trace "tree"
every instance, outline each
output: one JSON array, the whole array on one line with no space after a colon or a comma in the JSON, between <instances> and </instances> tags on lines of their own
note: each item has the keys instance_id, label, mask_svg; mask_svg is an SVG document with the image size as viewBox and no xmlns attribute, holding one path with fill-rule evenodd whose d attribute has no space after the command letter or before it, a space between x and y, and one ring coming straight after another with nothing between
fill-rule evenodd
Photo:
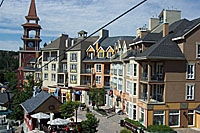
<instances>
[{"instance_id":1,"label":"tree","mask_svg":"<svg viewBox=\"0 0 200 133\"><path fill-rule=\"evenodd\" d=\"M65 118L69 118L73 116L74 116L75 107L80 105L80 102L76 101L74 101L68 100L70 101L67 101L63 104L62 104L59 109L62 113L61 114L61 116L67 117Z\"/></svg>"},{"instance_id":2,"label":"tree","mask_svg":"<svg viewBox=\"0 0 200 133\"><path fill-rule=\"evenodd\" d=\"M13 94L14 92L13 107L13 111L9 116L10 119L19 120L23 120L24 116L24 111L20 105L21 103L25 102L25 101L33 96L33 88L34 86L38 86L41 87L42 83L42 81L36 82L35 80L34 82L33 76L28 76L27 79L28 80L28 84L27 86L23 86L23 88L25 89L21 90L16 87L17 85L17 79L16 82L10 82L9 85L10 87L14 87L12 89Z\"/></svg>"},{"instance_id":3,"label":"tree","mask_svg":"<svg viewBox=\"0 0 200 133\"><path fill-rule=\"evenodd\" d=\"M92 99L92 103L95 103L97 107L98 110L99 108L99 106L103 104L104 100L104 96L105 92L104 88L93 88L95 89L90 89L89 93L89 97L91 101Z\"/></svg>"},{"instance_id":4,"label":"tree","mask_svg":"<svg viewBox=\"0 0 200 133\"><path fill-rule=\"evenodd\" d=\"M93 133L97 132L97 128L99 124L100 120L97 119L94 114L88 113L86 115L87 120L81 122L82 126L83 132L88 133Z\"/></svg>"}]
</instances>

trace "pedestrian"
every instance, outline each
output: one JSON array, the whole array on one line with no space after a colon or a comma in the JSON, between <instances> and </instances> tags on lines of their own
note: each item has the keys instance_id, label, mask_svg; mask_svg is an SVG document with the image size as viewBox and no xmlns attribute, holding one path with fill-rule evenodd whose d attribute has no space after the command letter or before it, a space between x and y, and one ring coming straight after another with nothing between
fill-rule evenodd
<instances>
[{"instance_id":1,"label":"pedestrian","mask_svg":"<svg viewBox=\"0 0 200 133\"><path fill-rule=\"evenodd\" d=\"M51 132L51 125L48 126L48 131Z\"/></svg>"},{"instance_id":2,"label":"pedestrian","mask_svg":"<svg viewBox=\"0 0 200 133\"><path fill-rule=\"evenodd\" d=\"M22 125L21 133L24 133L23 127Z\"/></svg>"}]
</instances>

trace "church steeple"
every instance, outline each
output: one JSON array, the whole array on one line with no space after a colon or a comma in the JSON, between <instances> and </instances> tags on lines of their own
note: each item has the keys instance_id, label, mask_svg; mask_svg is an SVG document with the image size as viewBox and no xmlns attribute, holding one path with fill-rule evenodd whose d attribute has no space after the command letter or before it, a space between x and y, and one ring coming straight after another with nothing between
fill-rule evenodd
<instances>
[{"instance_id":1,"label":"church steeple","mask_svg":"<svg viewBox=\"0 0 200 133\"><path fill-rule=\"evenodd\" d=\"M37 15L36 9L35 0L31 0L30 8L29 9L28 16L26 16L26 19L31 20L39 20L38 16Z\"/></svg>"}]
</instances>

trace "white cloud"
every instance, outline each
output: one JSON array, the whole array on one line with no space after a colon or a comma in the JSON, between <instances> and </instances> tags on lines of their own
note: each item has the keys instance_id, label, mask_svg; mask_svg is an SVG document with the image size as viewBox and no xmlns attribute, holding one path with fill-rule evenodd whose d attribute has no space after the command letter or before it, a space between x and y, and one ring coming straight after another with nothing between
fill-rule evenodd
<instances>
[{"instance_id":1,"label":"white cloud","mask_svg":"<svg viewBox=\"0 0 200 133\"><path fill-rule=\"evenodd\" d=\"M22 46L22 42L20 41L1 41L0 39L0 44L1 50L13 50L18 51L20 46L21 48Z\"/></svg>"},{"instance_id":2,"label":"white cloud","mask_svg":"<svg viewBox=\"0 0 200 133\"><path fill-rule=\"evenodd\" d=\"M73 37L77 37L77 32L83 29L91 33L122 13L127 10L141 1L142 0L36 0L36 6L38 15L41 19L40 24L43 28L42 31L41 36L52 37L58 37L59 33L64 33L68 34ZM192 0L191 1L185 0L149 0L142 5L129 13L115 22L111 25L106 28L110 30L111 35L135 35L136 28L144 26L146 23L148 26L148 18L154 16L159 15L163 8L168 9L166 8L174 9L178 9L182 11L183 18L194 19L199 12L199 6L200 2ZM21 24L25 23L26 21L24 17L27 15L31 0L10 0L4 2L0 10L0 27L7 27L7 29L1 30L0 29L0 33L6 33L11 34L15 33L22 34L23 32L12 28L22 29Z\"/></svg>"}]
</instances>

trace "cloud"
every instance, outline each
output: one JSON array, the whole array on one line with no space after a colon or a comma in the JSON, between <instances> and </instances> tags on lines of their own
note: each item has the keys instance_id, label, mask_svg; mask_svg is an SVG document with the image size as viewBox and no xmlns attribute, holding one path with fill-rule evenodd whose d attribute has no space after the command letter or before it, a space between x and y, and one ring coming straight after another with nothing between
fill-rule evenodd
<instances>
[{"instance_id":1,"label":"cloud","mask_svg":"<svg viewBox=\"0 0 200 133\"><path fill-rule=\"evenodd\" d=\"M77 37L77 32L83 29L84 30L88 31L89 34L96 30L125 11L129 9L133 6L140 2L142 0L36 0L37 13L41 21L39 22L42 27L41 38L44 36L46 38L54 37L58 37L62 33L68 34L71 37ZM200 1L192 0L188 1L188 0L149 0L137 8L115 22L106 28L110 30L111 36L116 35L136 35L136 28L144 26L146 23L148 26L148 18L154 16L158 16L162 9L177 9L182 11L183 18L193 19L200 16L196 16L199 12L199 7ZM27 15L31 0L10 0L4 2L0 10L0 34L12 34L16 32L18 34L23 34L23 30L21 24L25 23L26 21L24 17ZM51 40L49 40L43 40L47 42Z\"/></svg>"},{"instance_id":2,"label":"cloud","mask_svg":"<svg viewBox=\"0 0 200 133\"><path fill-rule=\"evenodd\" d=\"M0 39L0 46L1 48L0 49L3 50L11 50L18 51L20 46L21 48L22 46L22 42L18 41L1 41Z\"/></svg>"}]
</instances>

